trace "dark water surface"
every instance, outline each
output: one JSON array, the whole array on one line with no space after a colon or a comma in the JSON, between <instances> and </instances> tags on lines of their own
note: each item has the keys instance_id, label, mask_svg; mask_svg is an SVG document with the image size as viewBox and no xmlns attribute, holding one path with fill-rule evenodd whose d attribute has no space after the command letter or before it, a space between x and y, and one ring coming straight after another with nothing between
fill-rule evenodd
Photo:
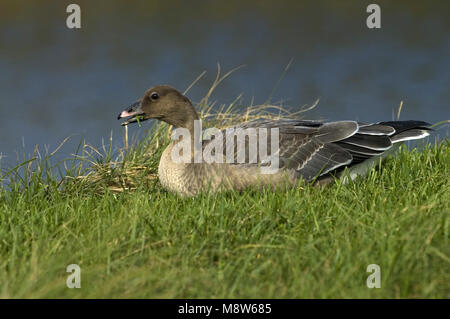
<instances>
[{"instance_id":1,"label":"dark water surface","mask_svg":"<svg viewBox=\"0 0 450 319\"><path fill-rule=\"evenodd\" d=\"M262 103L267 100L289 61L294 60L273 96L272 101L283 101L283 105L294 108L320 100L318 107L307 114L307 118L332 120L351 119L369 121L390 120L400 101L404 101L401 119L418 119L433 123L450 118L450 1L377 1L382 11L382 29L372 30L366 27L366 6L372 1L107 1L1 1L0 8L0 167L10 166L18 161L16 152L31 154L36 143L52 150L67 136L74 136L60 151L61 156L69 156L83 137L93 146L100 146L103 138L107 141L112 130L116 148L122 145L121 127L115 117L123 108L140 97L148 87L158 84L169 84L183 91L205 69L208 74L187 94L195 103L204 96L215 77L218 61L225 71L240 65L246 65L221 84L212 98L219 104L230 103L243 92L243 103ZM74 2L82 7L82 27L79 31L66 28L66 6ZM152 123L130 129L132 134L142 131ZM444 136L448 133L444 130L439 133Z\"/></svg>"}]
</instances>

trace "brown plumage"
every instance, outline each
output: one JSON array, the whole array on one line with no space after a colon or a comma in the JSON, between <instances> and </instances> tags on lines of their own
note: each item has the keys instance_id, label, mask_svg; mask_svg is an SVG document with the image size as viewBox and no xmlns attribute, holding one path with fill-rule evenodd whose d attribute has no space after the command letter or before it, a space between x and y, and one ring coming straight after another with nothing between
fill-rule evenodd
<instances>
[{"instance_id":1,"label":"brown plumage","mask_svg":"<svg viewBox=\"0 0 450 319\"><path fill-rule=\"evenodd\" d=\"M217 191L229 189L239 190L256 186L270 186L276 188L297 185L299 178L320 184L332 181L334 176L341 176L344 168L349 167L350 178L365 174L372 165L395 149L405 140L419 139L428 136L429 124L421 121L404 121L382 122L373 124L351 121L327 122L292 120L260 120L242 123L232 128L235 129L255 129L258 142L260 137L259 129L278 129L278 147L275 153L279 161L278 170L270 174L262 173L261 168L268 165L258 154L255 161L251 163L249 150L254 143L247 135L241 144L227 145L225 141L218 157L223 159L222 163L218 162L207 163L203 161L197 164L194 160L196 147L194 141L194 122L199 118L190 100L175 89L169 86L157 86L148 90L143 97L120 114L118 118L130 117L124 124L151 119L163 120L176 128L186 129L191 135L191 148L190 161L186 163L178 163L171 154L177 142L173 140L164 151L159 164L158 175L162 185L169 190L182 195L193 196L203 191ZM235 157L232 163L226 162L226 151L232 146ZM203 140L200 151L213 144L215 138ZM235 160L240 147L244 154L245 161L241 164ZM224 137L233 133L225 129L221 131ZM268 145L272 141L268 135Z\"/></svg>"}]
</instances>

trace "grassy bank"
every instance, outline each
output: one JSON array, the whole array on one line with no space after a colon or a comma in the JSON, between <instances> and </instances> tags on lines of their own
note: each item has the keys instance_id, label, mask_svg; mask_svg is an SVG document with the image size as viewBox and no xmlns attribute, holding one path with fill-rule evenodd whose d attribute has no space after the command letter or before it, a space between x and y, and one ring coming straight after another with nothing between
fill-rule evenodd
<instances>
[{"instance_id":1,"label":"grassy bank","mask_svg":"<svg viewBox=\"0 0 450 319\"><path fill-rule=\"evenodd\" d=\"M11 297L275 297L295 298L315 297L449 297L449 170L450 149L447 143L426 147L422 152L402 150L398 157L389 161L383 170L373 170L368 179L345 185L338 184L322 190L306 185L290 191L230 193L184 198L165 192L153 178L119 194L109 188L111 181L106 180L70 182L66 187L57 187L56 180L43 183L36 175L25 188L20 180L0 192L0 297ZM66 266L73 263L80 265L82 272L82 289L66 288ZM367 289L366 284L366 266L373 263L381 266L381 289Z\"/></svg>"},{"instance_id":2,"label":"grassy bank","mask_svg":"<svg viewBox=\"0 0 450 319\"><path fill-rule=\"evenodd\" d=\"M117 298L343 298L419 298L450 297L449 282L450 144L448 140L434 145L427 145L419 151L402 148L397 156L388 160L383 169L374 169L367 178L344 185L340 183L321 189L306 185L287 191L248 191L241 193L203 194L195 198L181 198L162 189L155 175L160 155L168 141L168 127L163 124L153 127L141 143L127 151L97 150L82 143L74 159L52 164L51 154L40 159L37 150L31 159L10 170L2 170L1 177L5 182L0 189L0 298L58 298L62 297ZM251 107L245 114L230 116L230 109L210 118L209 125L221 125L267 115L266 108ZM378 264L381 268L381 289L368 289L366 284L368 264ZM81 289L69 289L66 285L68 264L78 264L81 268ZM208 119L208 109L203 107L203 118ZM209 105L206 97L204 106Z\"/></svg>"}]
</instances>

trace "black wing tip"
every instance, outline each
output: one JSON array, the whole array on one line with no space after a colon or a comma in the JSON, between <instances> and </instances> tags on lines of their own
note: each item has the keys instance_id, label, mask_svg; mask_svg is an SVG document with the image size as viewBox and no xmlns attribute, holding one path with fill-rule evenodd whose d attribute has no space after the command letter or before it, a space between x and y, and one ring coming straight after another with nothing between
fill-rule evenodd
<instances>
[{"instance_id":1,"label":"black wing tip","mask_svg":"<svg viewBox=\"0 0 450 319\"><path fill-rule=\"evenodd\" d=\"M380 122L377 124L388 125L399 125L397 124L404 125L426 126L430 126L433 125L429 123L424 121L412 120L400 120L396 121L386 121Z\"/></svg>"},{"instance_id":2,"label":"black wing tip","mask_svg":"<svg viewBox=\"0 0 450 319\"><path fill-rule=\"evenodd\" d=\"M396 134L400 133L407 130L414 129L419 129L428 130L432 131L434 129L431 128L432 124L429 123L424 121L412 120L406 120L402 121L389 121L379 122L378 124L389 126L393 127L396 131Z\"/></svg>"}]
</instances>

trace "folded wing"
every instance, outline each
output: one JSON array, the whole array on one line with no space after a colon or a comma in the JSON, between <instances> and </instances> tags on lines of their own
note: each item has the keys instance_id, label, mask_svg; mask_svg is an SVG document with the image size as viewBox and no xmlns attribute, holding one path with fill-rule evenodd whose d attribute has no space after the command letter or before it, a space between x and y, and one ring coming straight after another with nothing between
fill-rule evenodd
<instances>
[{"instance_id":1,"label":"folded wing","mask_svg":"<svg viewBox=\"0 0 450 319\"><path fill-rule=\"evenodd\" d=\"M310 180L331 173L341 168L352 166L381 155L390 150L395 143L422 138L429 135L429 124L421 121L397 121L373 123L367 123L351 121L341 121L324 123L316 121L286 120L260 120L256 121L243 123L230 129L254 129L259 140L260 128L267 128L267 148L270 154L270 146L271 140L270 129L278 129L278 149L275 154L279 157L279 169L290 170L296 177ZM235 137L233 145L226 145L226 138L224 138L223 150L224 154L232 147L234 152L234 161L231 165L266 165L257 153L256 160L251 161L252 157L248 150L253 146L253 151L255 140L246 135L244 143L238 143ZM245 162L236 161L239 148L245 152ZM229 129L222 131L224 137L235 132Z\"/></svg>"}]
</instances>

